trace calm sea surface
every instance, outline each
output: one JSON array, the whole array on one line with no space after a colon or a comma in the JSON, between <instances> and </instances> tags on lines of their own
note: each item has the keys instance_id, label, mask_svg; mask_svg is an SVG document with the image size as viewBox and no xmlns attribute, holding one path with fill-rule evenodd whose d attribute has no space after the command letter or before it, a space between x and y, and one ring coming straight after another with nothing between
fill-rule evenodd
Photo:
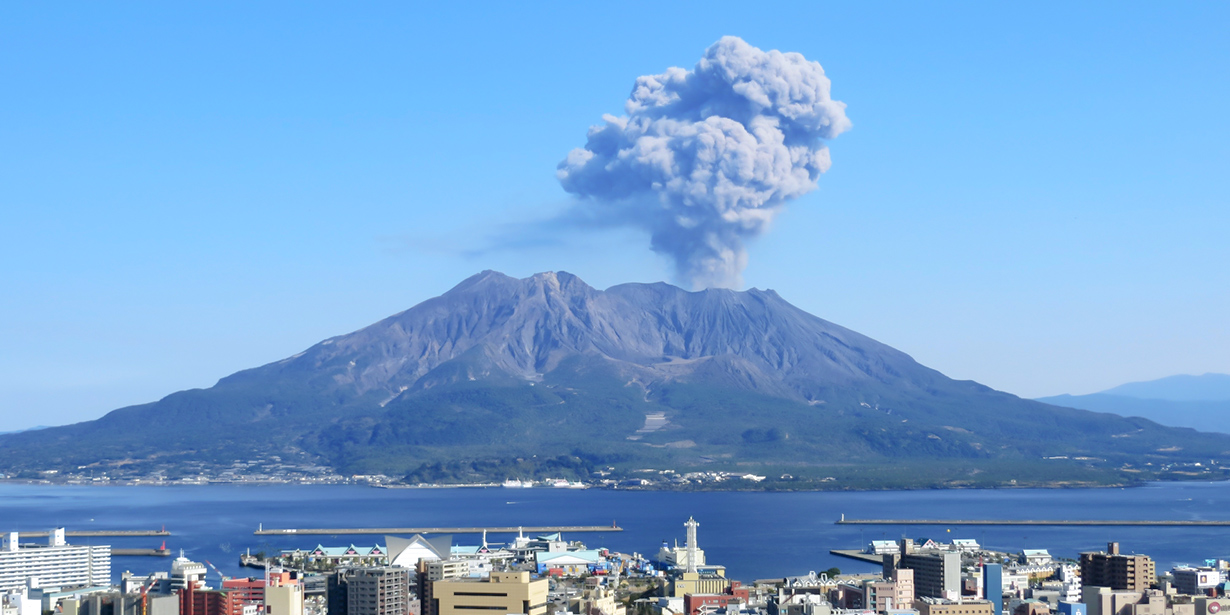
<instances>
[{"instance_id":1,"label":"calm sea surface","mask_svg":"<svg viewBox=\"0 0 1230 615\"><path fill-rule=\"evenodd\" d=\"M663 540L684 539L683 522L691 515L700 523L698 540L710 563L726 564L729 576L744 580L795 575L836 566L845 571L868 571L875 567L829 555L829 548L856 548L871 540L901 537L974 538L987 547L1014 552L1024 548L1045 548L1062 557L1104 547L1107 540L1120 540L1125 551L1150 554L1163 570L1179 563L1198 563L1208 557L1230 558L1230 528L1032 527L866 527L834 525L842 513L851 518L1084 519L1230 519L1230 483L1166 483L1131 489L1050 490L947 490L833 493L689 493L548 489L379 489L356 486L274 486L85 487L0 484L0 531L33 531L61 525L71 530L167 528L172 534L166 545L198 560L210 560L228 575L251 574L238 567L238 557L245 549L273 551L285 548L384 543L382 536L253 536L259 524L272 528L569 525L604 525L616 522L626 531L565 535L594 547L653 554ZM125 569L140 572L169 568L169 558L118 557L112 563L116 578ZM161 538L93 539L94 543L120 547L157 547ZM457 535L453 544L478 544L480 536ZM490 535L491 542L508 540L508 536Z\"/></svg>"}]
</instances>

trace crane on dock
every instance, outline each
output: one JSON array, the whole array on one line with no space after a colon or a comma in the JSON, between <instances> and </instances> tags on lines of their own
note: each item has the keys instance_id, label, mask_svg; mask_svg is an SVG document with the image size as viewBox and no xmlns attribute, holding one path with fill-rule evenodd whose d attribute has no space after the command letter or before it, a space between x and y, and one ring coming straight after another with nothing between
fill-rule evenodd
<instances>
[{"instance_id":1,"label":"crane on dock","mask_svg":"<svg viewBox=\"0 0 1230 615\"><path fill-rule=\"evenodd\" d=\"M226 582L230 578L222 574L220 570L215 567L209 560L205 560L205 562L213 571L217 573L220 579L220 582Z\"/></svg>"}]
</instances>

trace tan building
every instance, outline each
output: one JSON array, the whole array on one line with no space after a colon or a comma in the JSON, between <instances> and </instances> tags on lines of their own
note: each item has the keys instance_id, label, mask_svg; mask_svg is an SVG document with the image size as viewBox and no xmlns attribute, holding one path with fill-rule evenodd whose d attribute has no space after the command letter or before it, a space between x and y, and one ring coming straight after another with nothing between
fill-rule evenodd
<instances>
[{"instance_id":1,"label":"tan building","mask_svg":"<svg viewBox=\"0 0 1230 615\"><path fill-rule=\"evenodd\" d=\"M584 590L581 596L575 600L571 606L573 611L581 615L626 615L626 607L616 602L615 595L599 584L596 579L588 579Z\"/></svg>"},{"instance_id":2,"label":"tan building","mask_svg":"<svg viewBox=\"0 0 1230 615\"><path fill-rule=\"evenodd\" d=\"M725 571L724 567L714 567L702 572L683 572L674 577L672 584L672 597L682 597L688 594L724 594L732 582L724 576Z\"/></svg>"},{"instance_id":3,"label":"tan building","mask_svg":"<svg viewBox=\"0 0 1230 615\"><path fill-rule=\"evenodd\" d=\"M514 614L535 615L545 615L547 607L548 579L531 580L529 572L493 572L488 579L457 578L431 582L431 593L434 613L438 615L475 615L475 611L486 611L494 615Z\"/></svg>"},{"instance_id":4,"label":"tan building","mask_svg":"<svg viewBox=\"0 0 1230 615\"><path fill-rule=\"evenodd\" d=\"M993 613L994 607L990 601L984 600L972 600L960 602L930 598L922 598L915 601L913 605L915 610L919 611L919 615L1000 615Z\"/></svg>"},{"instance_id":5,"label":"tan building","mask_svg":"<svg viewBox=\"0 0 1230 615\"><path fill-rule=\"evenodd\" d=\"M894 609L909 609L915 599L914 584L914 569L899 568L893 571L890 580L872 581L863 581L863 607L881 614Z\"/></svg>"},{"instance_id":6,"label":"tan building","mask_svg":"<svg viewBox=\"0 0 1230 615\"><path fill-rule=\"evenodd\" d=\"M1080 554L1080 566L1082 585L1087 586L1108 587L1115 590L1124 590L1138 592L1143 592L1151 587L1156 581L1156 571L1154 562L1147 555L1127 555L1119 553L1119 544L1111 541L1106 552L1088 552Z\"/></svg>"}]
</instances>

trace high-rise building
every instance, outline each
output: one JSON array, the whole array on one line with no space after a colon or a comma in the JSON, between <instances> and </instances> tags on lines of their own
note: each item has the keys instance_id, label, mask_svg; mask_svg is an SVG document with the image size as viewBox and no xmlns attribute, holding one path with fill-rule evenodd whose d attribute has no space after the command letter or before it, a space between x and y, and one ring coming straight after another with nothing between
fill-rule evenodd
<instances>
[{"instance_id":1,"label":"high-rise building","mask_svg":"<svg viewBox=\"0 0 1230 615\"><path fill-rule=\"evenodd\" d=\"M914 571L913 583L916 596L955 600L960 597L961 569L960 553L954 552L907 552L903 545L903 551L897 564L898 568L906 568Z\"/></svg>"},{"instance_id":2,"label":"high-rise building","mask_svg":"<svg viewBox=\"0 0 1230 615\"><path fill-rule=\"evenodd\" d=\"M111 582L111 546L79 546L66 544L64 528L58 528L50 531L47 544L21 544L18 532L10 532L0 545L0 592L24 587L30 578L36 579L41 587L108 586Z\"/></svg>"},{"instance_id":3,"label":"high-rise building","mask_svg":"<svg viewBox=\"0 0 1230 615\"><path fill-rule=\"evenodd\" d=\"M992 610L994 615L1002 615L1004 606L1003 603L1003 573L1001 564L984 564L982 567L982 581L983 597L992 604Z\"/></svg>"},{"instance_id":4,"label":"high-rise building","mask_svg":"<svg viewBox=\"0 0 1230 615\"><path fill-rule=\"evenodd\" d=\"M347 581L347 615L407 615L409 606L409 569L389 565L389 567L355 568Z\"/></svg>"},{"instance_id":5,"label":"high-rise building","mask_svg":"<svg viewBox=\"0 0 1230 615\"><path fill-rule=\"evenodd\" d=\"M348 587L349 579L355 571L349 568L331 570L327 575L326 598L328 615L348 615Z\"/></svg>"},{"instance_id":6,"label":"high-rise building","mask_svg":"<svg viewBox=\"0 0 1230 615\"><path fill-rule=\"evenodd\" d=\"M1146 590L1156 582L1156 571L1154 562L1146 555L1127 555L1119 553L1119 542L1110 542L1106 552L1088 552L1080 554L1080 569L1083 586L1107 587L1116 590L1124 590L1142 592Z\"/></svg>"},{"instance_id":7,"label":"high-rise building","mask_svg":"<svg viewBox=\"0 0 1230 615\"><path fill-rule=\"evenodd\" d=\"M437 602L434 598L433 586L435 582L447 579L462 578L468 576L469 566L466 561L449 559L439 560L433 560L419 559L416 571L417 581L417 590L420 603L420 615L438 615L437 608Z\"/></svg>"}]
</instances>

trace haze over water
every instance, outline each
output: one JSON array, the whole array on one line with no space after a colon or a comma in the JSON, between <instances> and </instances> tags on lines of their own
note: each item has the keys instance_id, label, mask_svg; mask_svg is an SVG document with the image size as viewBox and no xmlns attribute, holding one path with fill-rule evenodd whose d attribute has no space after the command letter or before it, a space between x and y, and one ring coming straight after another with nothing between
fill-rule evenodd
<instances>
[{"instance_id":1,"label":"haze over water","mask_svg":"<svg viewBox=\"0 0 1230 615\"><path fill-rule=\"evenodd\" d=\"M899 527L834 525L843 513L849 518L1003 519L1230 519L1230 483L1165 483L1130 489L1017 490L932 490L883 492L699 493L549 489L379 489L357 486L233 485L157 487L88 487L2 484L0 492L0 531L36 531L59 525L71 530L168 528L167 546L193 559L211 561L227 575L255 574L238 566L240 552L354 544L384 543L383 536L253 536L260 523L267 528L568 525L620 525L624 532L571 534L564 537L623 552L656 553L662 540L684 540L683 522L692 515L701 523L698 540L710 563L727 565L728 576L745 581L802 574L835 566L845 571L873 570L871 566L828 554L831 548L856 548L871 540L901 537L972 538L991 548L1014 552L1027 548L1048 548L1055 556L1074 557L1082 550L1104 549L1106 541L1119 540L1126 552L1151 554L1162 571L1181 563L1201 563L1206 557L1230 558L1230 528L1204 527L1149 528L1135 527ZM169 569L170 558L114 557L113 574ZM161 538L93 539L94 543L122 547L156 547ZM456 535L453 544L479 544L480 535ZM506 541L509 536L492 534L489 542Z\"/></svg>"}]
</instances>

